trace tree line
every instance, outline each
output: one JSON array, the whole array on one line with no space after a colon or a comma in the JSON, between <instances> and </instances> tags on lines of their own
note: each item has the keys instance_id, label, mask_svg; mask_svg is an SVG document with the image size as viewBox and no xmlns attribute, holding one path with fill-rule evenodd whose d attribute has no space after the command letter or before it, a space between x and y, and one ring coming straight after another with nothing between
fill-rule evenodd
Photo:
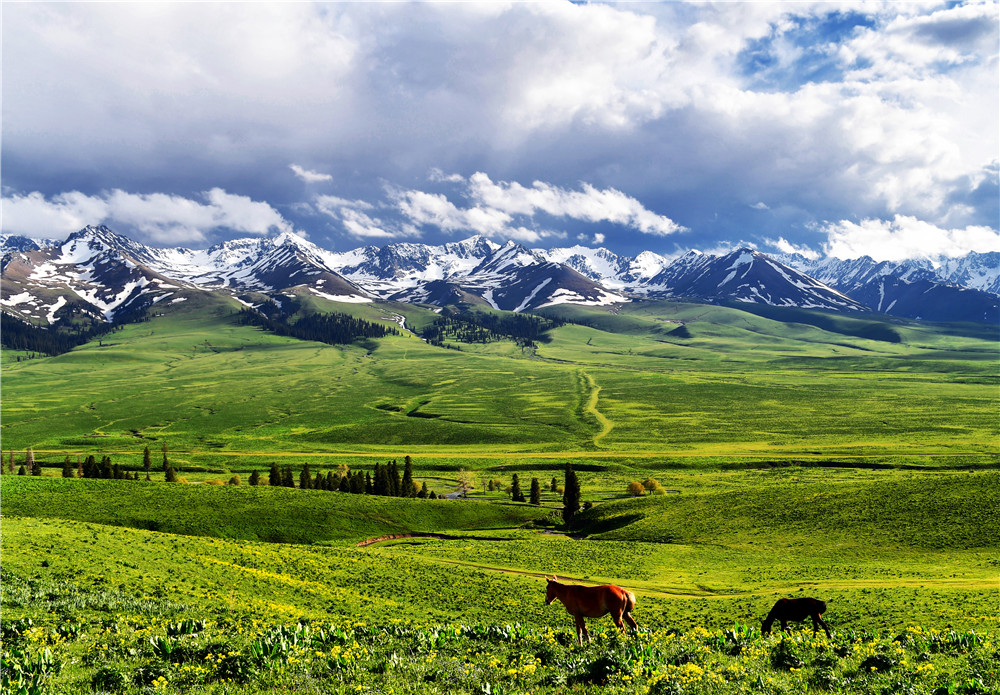
<instances>
[{"instance_id":1,"label":"tree line","mask_svg":"<svg viewBox=\"0 0 1000 695\"><path fill-rule=\"evenodd\" d=\"M265 482L259 471L253 470L248 480L249 485L307 489L403 498L437 499L438 495L429 489L425 480L419 487L413 477L412 458L407 454L401 471L395 458L384 464L376 463L372 472L351 469L342 463L336 471L313 472L307 462L296 477L290 467L272 463ZM67 455L62 466L62 477L125 480L141 480L139 471L127 471L105 454L99 461L93 454L84 458L78 456L75 465ZM568 462L565 466L563 487L559 487L557 478L553 477L548 485L550 492L562 492L564 522L568 524L581 507L582 497L579 479ZM523 493L519 475L514 473L509 486L505 486L502 480L491 478L486 489L490 491L506 491L514 502L527 502L537 506L541 505L542 484L536 476L531 479L528 497ZM17 470L18 475L42 476L42 468L30 447L26 450L24 463ZM169 459L167 445L162 446L162 462L160 466L166 482L182 482ZM460 487L463 493L474 486L474 476L463 468L458 475ZM146 481L151 481L152 455L148 445L143 452L143 466ZM14 452L10 449L6 466L0 465L0 473L14 474L15 462ZM228 482L232 485L242 484L237 473ZM660 487L657 482L650 479L652 487Z\"/></svg>"},{"instance_id":2,"label":"tree line","mask_svg":"<svg viewBox=\"0 0 1000 695\"><path fill-rule=\"evenodd\" d=\"M447 308L441 311L441 315L421 331L420 336L430 344L440 346L448 339L466 343L486 343L504 340L512 341L522 347L535 347L535 341L540 339L547 331L564 324L559 321L529 314L513 313L505 314L483 313L466 310L451 310Z\"/></svg>"},{"instance_id":3,"label":"tree line","mask_svg":"<svg viewBox=\"0 0 1000 695\"><path fill-rule=\"evenodd\" d=\"M70 330L57 330L53 328L33 325L18 318L5 311L0 313L0 343L10 349L52 355L62 354L94 338L107 333L114 328L109 324L94 324L86 327L80 326Z\"/></svg>"},{"instance_id":4,"label":"tree line","mask_svg":"<svg viewBox=\"0 0 1000 695\"><path fill-rule=\"evenodd\" d=\"M246 308L239 311L236 320L242 325L254 325L278 335L332 344L349 344L359 339L381 338L390 335L399 335L399 331L381 324L367 321L346 314L338 313L323 314L315 313L300 316L294 323L289 323L287 318L266 305L266 311Z\"/></svg>"}]
</instances>

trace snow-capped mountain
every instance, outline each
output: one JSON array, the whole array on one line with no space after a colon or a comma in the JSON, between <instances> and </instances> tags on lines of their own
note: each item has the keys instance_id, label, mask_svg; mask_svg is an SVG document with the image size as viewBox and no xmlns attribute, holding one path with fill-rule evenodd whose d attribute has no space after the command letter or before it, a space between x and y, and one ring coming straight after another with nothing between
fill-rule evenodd
<instances>
[{"instance_id":1,"label":"snow-capped mountain","mask_svg":"<svg viewBox=\"0 0 1000 695\"><path fill-rule=\"evenodd\" d=\"M577 245L577 246L534 251L549 261L566 265L583 275L611 289L624 289L639 284L655 275L669 263L668 259L654 252L644 251L634 257L621 256L604 248L593 249Z\"/></svg>"},{"instance_id":2,"label":"snow-capped mountain","mask_svg":"<svg viewBox=\"0 0 1000 695\"><path fill-rule=\"evenodd\" d=\"M641 291L649 297L692 297L711 301L726 300L774 305L846 311L866 311L867 307L823 283L780 263L757 251L742 247L724 256L717 256L695 252L688 253L667 266L659 273L640 286Z\"/></svg>"},{"instance_id":3,"label":"snow-capped mountain","mask_svg":"<svg viewBox=\"0 0 1000 695\"><path fill-rule=\"evenodd\" d=\"M3 258L3 279L0 303L5 311L37 323L52 324L79 316L100 321L112 321L116 316L145 307L168 298L185 287L135 261L132 253L145 248L104 228L88 228L72 235L60 245L19 251L5 251Z\"/></svg>"},{"instance_id":4,"label":"snow-capped mountain","mask_svg":"<svg viewBox=\"0 0 1000 695\"><path fill-rule=\"evenodd\" d=\"M1000 290L1000 253L971 253L962 258L945 260L935 269L929 260L914 260L901 262L875 261L867 256L846 260L833 258L810 260L798 255L783 257L789 264L841 291L875 311L903 317L935 321L957 321L996 322L1000 313L996 288Z\"/></svg>"},{"instance_id":5,"label":"snow-capped mountain","mask_svg":"<svg viewBox=\"0 0 1000 695\"><path fill-rule=\"evenodd\" d=\"M943 260L935 271L937 275L947 281L960 286L996 294L1000 294L1000 252L995 251L984 253L972 252L963 257Z\"/></svg>"},{"instance_id":6,"label":"snow-capped mountain","mask_svg":"<svg viewBox=\"0 0 1000 695\"><path fill-rule=\"evenodd\" d=\"M479 235L462 241L438 246L408 243L390 244L382 248L369 246L346 252L328 254L325 259L328 266L375 295L384 298L400 293L418 289L426 283L464 277L501 247Z\"/></svg>"},{"instance_id":7,"label":"snow-capped mountain","mask_svg":"<svg viewBox=\"0 0 1000 695\"><path fill-rule=\"evenodd\" d=\"M183 301L198 292L224 293L246 303L259 302L259 295L306 293L335 302L403 301L437 305L476 303L510 311L527 311L558 304L607 305L645 298L676 298L712 302L734 301L849 312L873 311L929 320L997 321L997 294L979 289L1000 285L999 254L974 254L933 267L929 262L879 263L869 258L808 260L800 256L768 256L746 247L720 256L693 251L672 260L648 251L629 258L602 248L529 249L513 242L502 245L480 236L438 246L410 243L367 246L344 252L329 252L293 234L228 241L204 250L148 247L103 227L87 227L61 242L38 242L23 237L0 236L3 276L0 304L5 311L36 323L52 324L81 315L95 321L120 321L157 303Z\"/></svg>"},{"instance_id":8,"label":"snow-capped mountain","mask_svg":"<svg viewBox=\"0 0 1000 695\"><path fill-rule=\"evenodd\" d=\"M988 292L935 281L924 276L908 280L902 275L890 274L877 277L851 293L854 298L880 312L908 318L932 321L962 321L1000 323L1000 296Z\"/></svg>"},{"instance_id":9,"label":"snow-capped mountain","mask_svg":"<svg viewBox=\"0 0 1000 695\"><path fill-rule=\"evenodd\" d=\"M875 278L890 275L909 281L928 280L996 294L1000 294L1000 252L971 252L964 256L955 258L941 258L934 263L926 259L878 262L867 256L847 260L835 258L808 259L798 254L776 254L772 256L781 262L844 291L860 288Z\"/></svg>"}]
</instances>

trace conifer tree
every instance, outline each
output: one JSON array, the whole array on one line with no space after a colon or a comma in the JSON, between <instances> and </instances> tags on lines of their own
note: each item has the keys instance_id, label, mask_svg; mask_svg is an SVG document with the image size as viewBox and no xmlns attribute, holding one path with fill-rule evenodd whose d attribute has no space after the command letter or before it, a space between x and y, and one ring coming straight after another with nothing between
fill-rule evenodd
<instances>
[{"instance_id":1,"label":"conifer tree","mask_svg":"<svg viewBox=\"0 0 1000 695\"><path fill-rule=\"evenodd\" d=\"M558 484L556 476L551 479L550 490L552 492L557 492L558 488Z\"/></svg>"},{"instance_id":2,"label":"conifer tree","mask_svg":"<svg viewBox=\"0 0 1000 695\"><path fill-rule=\"evenodd\" d=\"M326 476L326 480L324 485L324 489L330 491L334 491L338 489L339 485L336 479L336 476L333 471L328 471Z\"/></svg>"},{"instance_id":3,"label":"conifer tree","mask_svg":"<svg viewBox=\"0 0 1000 695\"><path fill-rule=\"evenodd\" d=\"M84 478L84 469L82 461L82 457L78 454L77 459L77 478Z\"/></svg>"},{"instance_id":4,"label":"conifer tree","mask_svg":"<svg viewBox=\"0 0 1000 695\"><path fill-rule=\"evenodd\" d=\"M103 479L111 479L114 477L110 457L106 455L102 457L100 468L100 477Z\"/></svg>"},{"instance_id":5,"label":"conifer tree","mask_svg":"<svg viewBox=\"0 0 1000 695\"><path fill-rule=\"evenodd\" d=\"M422 499L426 499L429 493L426 481L423 481L421 488L417 496Z\"/></svg>"},{"instance_id":6,"label":"conifer tree","mask_svg":"<svg viewBox=\"0 0 1000 695\"><path fill-rule=\"evenodd\" d=\"M316 476L313 482L313 489L321 490L325 490L325 476L321 472L317 472Z\"/></svg>"},{"instance_id":7,"label":"conifer tree","mask_svg":"<svg viewBox=\"0 0 1000 695\"><path fill-rule=\"evenodd\" d=\"M431 499L433 500L438 498L437 494L433 491L432 490L429 494L429 499Z\"/></svg>"},{"instance_id":8,"label":"conifer tree","mask_svg":"<svg viewBox=\"0 0 1000 695\"><path fill-rule=\"evenodd\" d=\"M276 487L282 484L281 474L278 468L276 463L272 463L269 473L268 482L269 486Z\"/></svg>"},{"instance_id":9,"label":"conifer tree","mask_svg":"<svg viewBox=\"0 0 1000 695\"><path fill-rule=\"evenodd\" d=\"M517 474L513 474L512 479L511 490L510 488L511 499L516 502L524 502L525 498L522 491L521 492L519 477Z\"/></svg>"},{"instance_id":10,"label":"conifer tree","mask_svg":"<svg viewBox=\"0 0 1000 695\"><path fill-rule=\"evenodd\" d=\"M176 473L174 469L168 465L165 472L165 481L169 483L177 483L178 481Z\"/></svg>"},{"instance_id":11,"label":"conifer tree","mask_svg":"<svg viewBox=\"0 0 1000 695\"><path fill-rule=\"evenodd\" d=\"M284 466L282 473L282 485L286 487L293 488L295 487L293 474L289 466Z\"/></svg>"},{"instance_id":12,"label":"conifer tree","mask_svg":"<svg viewBox=\"0 0 1000 695\"><path fill-rule=\"evenodd\" d=\"M123 473L121 469L119 464L115 463L112 467L112 479L119 480L123 479Z\"/></svg>"},{"instance_id":13,"label":"conifer tree","mask_svg":"<svg viewBox=\"0 0 1000 695\"><path fill-rule=\"evenodd\" d=\"M350 483L348 477L345 476L340 478L338 489L339 492L346 493L350 493Z\"/></svg>"},{"instance_id":14,"label":"conifer tree","mask_svg":"<svg viewBox=\"0 0 1000 695\"><path fill-rule=\"evenodd\" d=\"M376 464L375 473L375 478L373 482L374 492L375 495L384 496L389 496L391 491L389 480L389 474L388 467Z\"/></svg>"},{"instance_id":15,"label":"conifer tree","mask_svg":"<svg viewBox=\"0 0 1000 695\"><path fill-rule=\"evenodd\" d=\"M413 479L412 460L408 454L404 460L404 470L401 489L401 496L411 498L415 497L418 491L415 483Z\"/></svg>"},{"instance_id":16,"label":"conifer tree","mask_svg":"<svg viewBox=\"0 0 1000 695\"><path fill-rule=\"evenodd\" d=\"M251 474L249 478L248 482L250 486L259 486L260 480L260 475L258 471L254 470Z\"/></svg>"},{"instance_id":17,"label":"conifer tree","mask_svg":"<svg viewBox=\"0 0 1000 695\"><path fill-rule=\"evenodd\" d=\"M23 464L19 466L17 473L17 475L21 476L25 476L26 475L26 471L24 466Z\"/></svg>"},{"instance_id":18,"label":"conifer tree","mask_svg":"<svg viewBox=\"0 0 1000 695\"><path fill-rule=\"evenodd\" d=\"M563 503L564 501L563 516L564 521L568 526L580 507L581 501L581 489L575 471L573 471L571 464L567 462L565 470L565 477Z\"/></svg>"},{"instance_id":19,"label":"conifer tree","mask_svg":"<svg viewBox=\"0 0 1000 695\"><path fill-rule=\"evenodd\" d=\"M402 495L402 479L395 459L392 461L389 467L389 473L390 495L398 497Z\"/></svg>"},{"instance_id":20,"label":"conifer tree","mask_svg":"<svg viewBox=\"0 0 1000 695\"><path fill-rule=\"evenodd\" d=\"M531 482L530 495L530 504L538 506L541 504L540 489L540 484L537 478L533 477Z\"/></svg>"},{"instance_id":21,"label":"conifer tree","mask_svg":"<svg viewBox=\"0 0 1000 695\"><path fill-rule=\"evenodd\" d=\"M74 477L72 463L71 465L70 457L66 456L64 460L62 475L63 478L70 478Z\"/></svg>"},{"instance_id":22,"label":"conifer tree","mask_svg":"<svg viewBox=\"0 0 1000 695\"><path fill-rule=\"evenodd\" d=\"M308 462L307 462L300 474L299 481L299 487L302 489L311 489L312 485L312 478Z\"/></svg>"},{"instance_id":23,"label":"conifer tree","mask_svg":"<svg viewBox=\"0 0 1000 695\"><path fill-rule=\"evenodd\" d=\"M366 472L365 475L365 494L371 495L374 494L373 488L373 484L372 479L370 474Z\"/></svg>"}]
</instances>

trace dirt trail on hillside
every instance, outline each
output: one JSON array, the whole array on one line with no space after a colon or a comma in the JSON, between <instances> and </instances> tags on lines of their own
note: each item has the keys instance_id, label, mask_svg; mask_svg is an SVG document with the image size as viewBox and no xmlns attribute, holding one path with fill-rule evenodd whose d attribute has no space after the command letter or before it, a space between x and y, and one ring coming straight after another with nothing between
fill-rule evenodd
<instances>
[{"instance_id":1,"label":"dirt trail on hillside","mask_svg":"<svg viewBox=\"0 0 1000 695\"><path fill-rule=\"evenodd\" d=\"M581 370L579 373L589 392L586 402L583 407L583 412L591 414L597 421L600 427L600 431L593 436L592 440L595 446L599 446L600 440L607 436L615 425L602 413L597 408L601 387L597 385L592 376L586 372Z\"/></svg>"}]
</instances>

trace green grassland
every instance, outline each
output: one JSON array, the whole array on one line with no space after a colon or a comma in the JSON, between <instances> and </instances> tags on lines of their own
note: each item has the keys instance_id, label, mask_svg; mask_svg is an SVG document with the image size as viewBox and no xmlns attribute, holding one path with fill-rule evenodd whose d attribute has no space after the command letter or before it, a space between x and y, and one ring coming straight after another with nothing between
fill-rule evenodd
<instances>
[{"instance_id":1,"label":"green grassland","mask_svg":"<svg viewBox=\"0 0 1000 695\"><path fill-rule=\"evenodd\" d=\"M999 692L1000 520L998 345L995 335L981 328L665 302L605 308L552 307L548 315L570 321L530 348L507 342L434 348L410 333L341 347L279 337L236 322L236 304L195 295L143 323L129 325L61 356L19 361L6 350L2 357L2 461L24 462L28 446L43 465L43 476L0 476L4 692L335 693L768 693L837 692L983 695ZM248 473L280 466L362 470L410 454L418 481L439 494L457 490L459 468L474 471L477 485L467 500L412 500L246 485ZM615 582L636 591L640 635L621 638L607 619L596 623L596 645L573 646L571 620L560 607L543 605L545 574L577 582ZM826 599L834 637L761 635L755 628L777 596L813 595ZM567 529L560 525L561 494L545 489L540 508L485 491L487 479L561 481L567 461L577 470L588 509ZM127 470L140 471L144 446L153 451L153 482L58 478L64 458L107 455ZM418 329L436 314L408 304L345 305L302 296L305 306ZM627 484L655 476L668 494L627 499ZM188 484L162 483L161 447ZM243 486L207 485L237 473ZM362 540L406 535L360 547Z\"/></svg>"},{"instance_id":2,"label":"green grassland","mask_svg":"<svg viewBox=\"0 0 1000 695\"><path fill-rule=\"evenodd\" d=\"M1000 604L996 528L1000 473L780 469L766 472L688 473L675 479L679 494L602 502L582 514L573 537L547 529L548 509L507 503L378 499L318 491L6 476L2 477L3 618L7 664L13 660L25 677L42 672L50 692L88 692L98 682L113 692L278 692L285 686L305 692L481 692L486 682L493 692L702 693L836 691L878 693L905 686L914 692L990 693L1000 686L995 660ZM575 582L616 582L636 591L640 635L620 639L607 619L594 623L595 645L574 647L570 619L559 606L544 606L544 574ZM806 632L763 638L754 628L778 595L818 595L827 601L832 640ZM359 546L370 534L438 533ZM147 530L150 518L160 519L167 529Z\"/></svg>"},{"instance_id":3,"label":"green grassland","mask_svg":"<svg viewBox=\"0 0 1000 695\"><path fill-rule=\"evenodd\" d=\"M57 357L3 364L3 449L21 451L30 446L45 456L112 453L136 457L147 444L156 450L165 444L187 466L226 471L234 458L267 454L344 456L421 455L494 458L549 454L601 455L724 461L741 457L786 460L847 457L871 459L949 457L961 465L992 460L998 438L997 341L974 335L955 335L916 324L882 325L900 336L901 342L886 342L758 316L731 308L665 303L622 308L616 313L577 308L563 310L589 326L569 324L550 332L548 342L523 351L508 343L461 345L458 351L429 346L410 333L357 346L332 346L273 336L253 327L236 325L230 305L199 306L186 302L158 316ZM406 312L409 326L433 316L429 311L396 305L361 305L354 313L375 320ZM691 337L671 335L682 322Z\"/></svg>"}]
</instances>

